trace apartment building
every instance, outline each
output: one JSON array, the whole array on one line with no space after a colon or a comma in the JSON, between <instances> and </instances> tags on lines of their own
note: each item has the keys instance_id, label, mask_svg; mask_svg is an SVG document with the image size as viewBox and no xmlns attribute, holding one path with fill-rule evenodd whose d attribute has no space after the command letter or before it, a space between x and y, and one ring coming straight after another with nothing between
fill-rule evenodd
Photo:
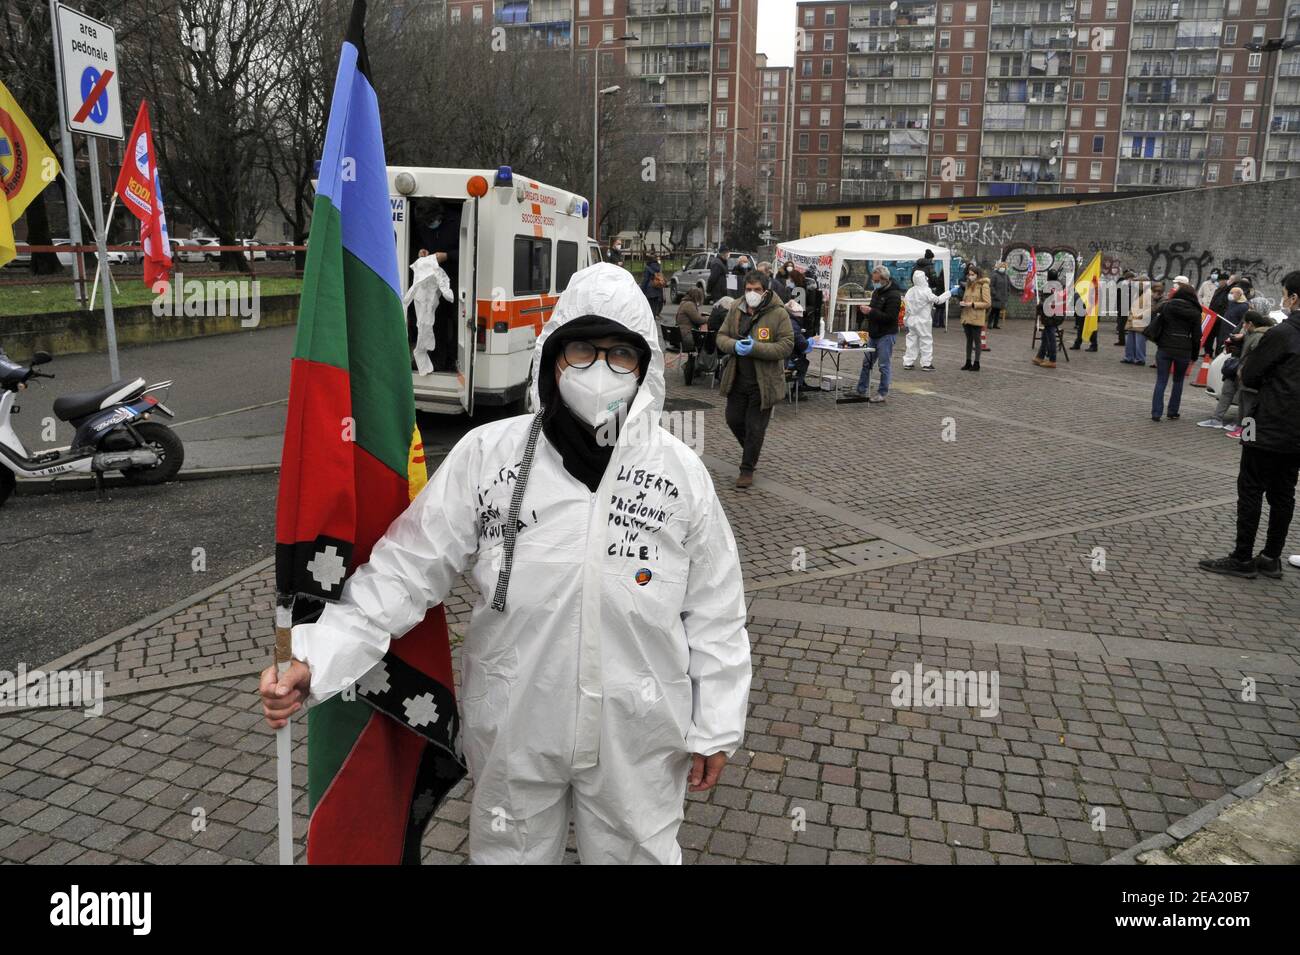
<instances>
[{"instance_id":1,"label":"apartment building","mask_svg":"<svg viewBox=\"0 0 1300 955\"><path fill-rule=\"evenodd\" d=\"M758 112L757 196L773 236L781 240L793 236L797 227L797 212L793 204L790 190L792 113L793 109L793 67L768 67L765 54L759 53L758 58L759 96Z\"/></svg>"},{"instance_id":2,"label":"apartment building","mask_svg":"<svg viewBox=\"0 0 1300 955\"><path fill-rule=\"evenodd\" d=\"M1300 3L1295 0L980 0L976 2L916 2L881 0L803 0L795 12L801 40L796 54L792 189L797 203L1169 189L1300 174L1300 49L1270 50L1268 40L1300 40Z\"/></svg>"},{"instance_id":3,"label":"apartment building","mask_svg":"<svg viewBox=\"0 0 1300 955\"><path fill-rule=\"evenodd\" d=\"M568 52L573 67L583 75L628 76L637 86L633 100L646 105L645 124L655 143L656 173L668 228L677 220L703 220L686 239L693 246L718 241L738 187L745 186L759 196L765 191L755 172L760 131L757 25L758 0L448 0L448 21L501 29L508 43ZM783 186L767 193L782 201L789 193ZM772 160L773 177L779 176L777 160ZM771 134L773 123L762 124Z\"/></svg>"}]
</instances>

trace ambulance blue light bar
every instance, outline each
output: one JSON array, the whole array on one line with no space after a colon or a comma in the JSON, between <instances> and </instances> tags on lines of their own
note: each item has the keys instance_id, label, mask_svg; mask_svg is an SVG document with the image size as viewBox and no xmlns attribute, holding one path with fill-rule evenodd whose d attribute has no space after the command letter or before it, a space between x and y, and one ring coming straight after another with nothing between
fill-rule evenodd
<instances>
[{"instance_id":1,"label":"ambulance blue light bar","mask_svg":"<svg viewBox=\"0 0 1300 955\"><path fill-rule=\"evenodd\" d=\"M494 180L494 185L498 187L509 187L513 186L513 174L510 166L504 165L499 167Z\"/></svg>"}]
</instances>

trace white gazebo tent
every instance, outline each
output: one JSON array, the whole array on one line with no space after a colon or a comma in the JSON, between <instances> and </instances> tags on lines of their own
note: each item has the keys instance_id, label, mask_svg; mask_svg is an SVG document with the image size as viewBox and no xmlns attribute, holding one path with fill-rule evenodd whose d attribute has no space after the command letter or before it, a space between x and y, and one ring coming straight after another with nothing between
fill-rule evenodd
<instances>
[{"instance_id":1,"label":"white gazebo tent","mask_svg":"<svg viewBox=\"0 0 1300 955\"><path fill-rule=\"evenodd\" d=\"M871 263L920 260L929 249L937 261L942 263L946 288L951 285L951 252L941 246L933 245L896 233L860 230L817 235L778 244L777 262L789 258L806 268L812 266L817 269L819 281L827 291L827 306L822 313L830 319L828 327L833 330L837 294L843 264L847 261L864 261ZM828 269L827 277L822 269Z\"/></svg>"}]
</instances>

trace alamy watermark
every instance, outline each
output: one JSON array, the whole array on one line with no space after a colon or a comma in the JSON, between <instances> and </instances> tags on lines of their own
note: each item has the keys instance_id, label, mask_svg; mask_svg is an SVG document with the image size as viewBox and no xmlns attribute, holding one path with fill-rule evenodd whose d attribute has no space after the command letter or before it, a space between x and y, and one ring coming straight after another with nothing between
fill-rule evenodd
<instances>
[{"instance_id":1,"label":"alamy watermark","mask_svg":"<svg viewBox=\"0 0 1300 955\"><path fill-rule=\"evenodd\" d=\"M156 317L239 317L241 328L252 328L260 325L261 283L256 279L187 279L182 271L177 271L171 279L163 278L156 281L151 288L155 296L152 306L152 314Z\"/></svg>"},{"instance_id":2,"label":"alamy watermark","mask_svg":"<svg viewBox=\"0 0 1300 955\"><path fill-rule=\"evenodd\" d=\"M891 701L896 708L923 708L976 707L982 717L996 717L999 712L999 687L1000 679L998 671L925 670L918 660L911 670L897 670L890 675L893 686Z\"/></svg>"},{"instance_id":3,"label":"alamy watermark","mask_svg":"<svg viewBox=\"0 0 1300 955\"><path fill-rule=\"evenodd\" d=\"M103 714L104 674L99 670L27 670L26 664L19 664L17 673L0 669L0 708L53 707L81 707L85 716L94 717Z\"/></svg>"}]
</instances>

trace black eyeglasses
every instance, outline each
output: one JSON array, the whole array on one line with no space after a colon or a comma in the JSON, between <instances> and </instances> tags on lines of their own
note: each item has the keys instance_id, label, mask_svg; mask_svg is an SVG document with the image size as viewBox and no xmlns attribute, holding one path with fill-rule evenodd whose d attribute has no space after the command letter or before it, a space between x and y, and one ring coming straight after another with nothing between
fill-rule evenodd
<instances>
[{"instance_id":1,"label":"black eyeglasses","mask_svg":"<svg viewBox=\"0 0 1300 955\"><path fill-rule=\"evenodd\" d=\"M601 349L589 341L575 340L564 344L563 357L568 365L577 368L588 368L603 354L606 364L617 374L628 374L637 371L640 361L638 351L630 345L621 344Z\"/></svg>"}]
</instances>

